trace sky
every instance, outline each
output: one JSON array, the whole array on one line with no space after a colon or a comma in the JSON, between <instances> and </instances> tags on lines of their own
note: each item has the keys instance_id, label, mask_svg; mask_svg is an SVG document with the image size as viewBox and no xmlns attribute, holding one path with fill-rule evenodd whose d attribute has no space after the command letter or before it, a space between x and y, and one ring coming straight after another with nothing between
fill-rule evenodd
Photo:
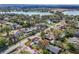
<instances>
[{"instance_id":1,"label":"sky","mask_svg":"<svg viewBox=\"0 0 79 59\"><path fill-rule=\"evenodd\" d=\"M0 0L0 4L79 4L79 0Z\"/></svg>"}]
</instances>

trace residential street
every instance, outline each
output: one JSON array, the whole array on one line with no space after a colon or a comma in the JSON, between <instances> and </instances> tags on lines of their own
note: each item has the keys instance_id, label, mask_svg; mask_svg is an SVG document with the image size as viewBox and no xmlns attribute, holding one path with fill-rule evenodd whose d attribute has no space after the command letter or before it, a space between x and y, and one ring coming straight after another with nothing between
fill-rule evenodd
<instances>
[{"instance_id":1,"label":"residential street","mask_svg":"<svg viewBox=\"0 0 79 59\"><path fill-rule=\"evenodd\" d=\"M20 41L21 42L15 43L17 44L10 47L6 50L3 52L2 53L2 54L6 54L9 53L18 47L22 44L26 43L28 40L28 38L32 38L36 37L40 35L40 33L37 33L37 34L29 37L25 39ZM57 25L62 25L62 23L65 24L62 20L62 22L60 22L56 24L55 25L50 27L44 30L46 31L50 29L51 28L56 28Z\"/></svg>"}]
</instances>

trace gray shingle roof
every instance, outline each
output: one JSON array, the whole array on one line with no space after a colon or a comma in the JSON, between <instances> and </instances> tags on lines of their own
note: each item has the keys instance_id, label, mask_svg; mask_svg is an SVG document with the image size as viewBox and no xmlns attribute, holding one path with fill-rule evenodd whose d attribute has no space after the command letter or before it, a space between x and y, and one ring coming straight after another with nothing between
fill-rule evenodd
<instances>
[{"instance_id":1,"label":"gray shingle roof","mask_svg":"<svg viewBox=\"0 0 79 59\"><path fill-rule=\"evenodd\" d=\"M62 48L56 47L58 46L49 45L45 47L47 48L45 49L47 49L56 54L58 54L61 49Z\"/></svg>"}]
</instances>

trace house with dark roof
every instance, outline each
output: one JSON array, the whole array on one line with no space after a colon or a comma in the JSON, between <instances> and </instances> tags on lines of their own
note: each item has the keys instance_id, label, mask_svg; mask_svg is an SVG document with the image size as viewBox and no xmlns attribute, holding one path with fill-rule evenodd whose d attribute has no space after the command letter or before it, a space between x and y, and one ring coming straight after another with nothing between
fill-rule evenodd
<instances>
[{"instance_id":1,"label":"house with dark roof","mask_svg":"<svg viewBox=\"0 0 79 59\"><path fill-rule=\"evenodd\" d=\"M49 45L45 47L47 48L46 49L55 54L58 54L61 50L62 49L56 46L50 45Z\"/></svg>"},{"instance_id":2,"label":"house with dark roof","mask_svg":"<svg viewBox=\"0 0 79 59\"><path fill-rule=\"evenodd\" d=\"M45 34L45 39L50 40L56 39L55 38L53 34L52 34Z\"/></svg>"},{"instance_id":3,"label":"house with dark roof","mask_svg":"<svg viewBox=\"0 0 79 59\"><path fill-rule=\"evenodd\" d=\"M79 37L79 31L74 34L75 37Z\"/></svg>"},{"instance_id":4,"label":"house with dark roof","mask_svg":"<svg viewBox=\"0 0 79 59\"><path fill-rule=\"evenodd\" d=\"M36 37L32 39L32 43L33 41L36 45L37 44L39 43L39 39L41 38Z\"/></svg>"}]
</instances>

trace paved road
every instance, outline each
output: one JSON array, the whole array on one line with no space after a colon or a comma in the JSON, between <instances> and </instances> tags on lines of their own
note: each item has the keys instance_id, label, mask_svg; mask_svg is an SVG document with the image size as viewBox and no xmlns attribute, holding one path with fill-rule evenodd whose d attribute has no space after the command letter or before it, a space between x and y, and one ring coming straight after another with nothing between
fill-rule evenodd
<instances>
[{"instance_id":1,"label":"paved road","mask_svg":"<svg viewBox=\"0 0 79 59\"><path fill-rule=\"evenodd\" d=\"M29 37L23 40L22 40L16 44L12 46L3 52L2 54L6 54L9 53L18 47L22 44L27 42L28 40L28 38L33 38L40 35L40 32L35 35ZM48 27L50 28L45 29L45 31L49 30L51 28L56 28L57 24L58 25L66 24L64 22L60 22L58 23L54 26Z\"/></svg>"},{"instance_id":2,"label":"paved road","mask_svg":"<svg viewBox=\"0 0 79 59\"><path fill-rule=\"evenodd\" d=\"M28 42L28 38L33 38L40 35L40 33L36 33L38 34L25 38L27 39L22 40L9 48L0 54L5 54L9 53L18 47L22 45L20 44L24 44L24 43Z\"/></svg>"}]
</instances>

